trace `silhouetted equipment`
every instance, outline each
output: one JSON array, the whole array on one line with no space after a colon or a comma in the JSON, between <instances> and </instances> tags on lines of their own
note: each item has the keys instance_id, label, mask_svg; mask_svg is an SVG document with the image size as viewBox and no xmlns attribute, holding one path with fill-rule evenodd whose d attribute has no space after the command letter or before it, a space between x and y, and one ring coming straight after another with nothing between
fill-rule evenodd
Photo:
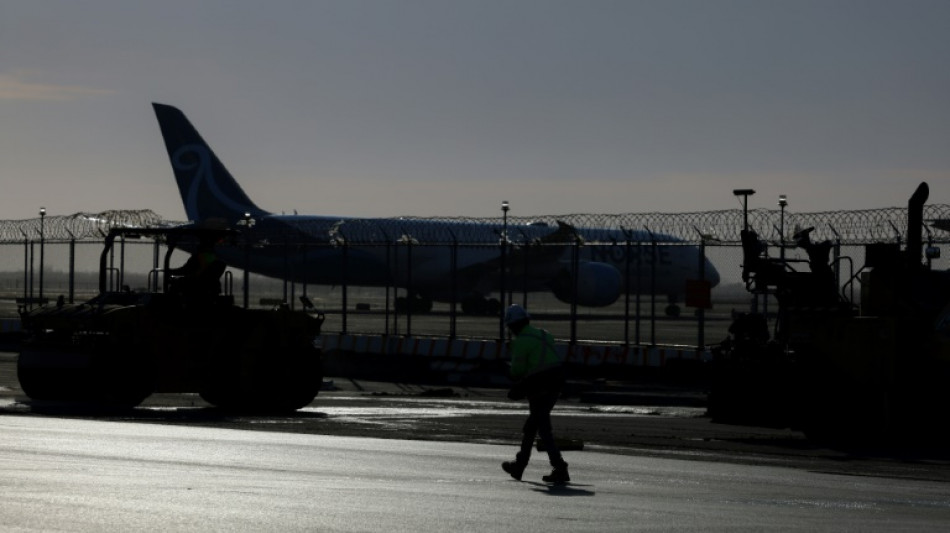
<instances>
[{"instance_id":1,"label":"silhouetted equipment","mask_svg":"<svg viewBox=\"0 0 950 533\"><path fill-rule=\"evenodd\" d=\"M278 411L292 411L311 403L323 384L321 352L313 344L323 322L324 315L290 311L285 305L268 311L236 307L228 290L220 294L220 267L214 262L192 283L176 283L169 265L172 252L180 245L193 248L198 239L223 239L233 232L183 227L169 228L113 228L107 236L100 262L100 295L85 303L41 307L22 314L22 325L27 334L18 361L18 380L30 399L96 403L132 407L155 392L194 392L213 405L228 409ZM168 247L162 269L152 274L164 274L162 286L143 292L110 290L109 276L117 274L109 266L108 258L116 238L134 235L164 239Z\"/></svg>"},{"instance_id":2,"label":"silhouetted equipment","mask_svg":"<svg viewBox=\"0 0 950 533\"><path fill-rule=\"evenodd\" d=\"M717 422L786 427L803 430L809 438L833 444L875 446L927 442L945 438L945 416L949 402L945 391L950 384L950 271L934 271L922 259L922 210L929 193L928 185L922 182L909 201L907 240L903 250L894 242L867 244L864 264L844 285L861 282L860 305L847 299L839 288L829 258L830 243L812 243L809 238L812 227L796 233L795 240L808 254L808 269L803 269L803 260L769 258L765 245L751 229L742 230L743 257L742 276L754 296L773 295L778 303L774 332L769 332L768 317L760 312L740 315L729 329L729 337L714 349L714 381L709 397L709 415Z\"/></svg>"}]
</instances>

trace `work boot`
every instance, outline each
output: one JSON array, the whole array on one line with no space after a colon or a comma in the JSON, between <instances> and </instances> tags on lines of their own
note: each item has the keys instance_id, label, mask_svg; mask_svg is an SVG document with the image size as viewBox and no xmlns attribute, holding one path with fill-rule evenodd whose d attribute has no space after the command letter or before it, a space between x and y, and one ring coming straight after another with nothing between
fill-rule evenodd
<instances>
[{"instance_id":1,"label":"work boot","mask_svg":"<svg viewBox=\"0 0 950 533\"><path fill-rule=\"evenodd\" d=\"M566 463L562 466L554 467L551 474L543 476L542 480L547 483L558 484L566 484L571 480L568 471L568 466Z\"/></svg>"},{"instance_id":2,"label":"work boot","mask_svg":"<svg viewBox=\"0 0 950 533\"><path fill-rule=\"evenodd\" d=\"M523 472L526 467L526 464L515 461L507 461L502 463L502 467L505 472L509 473L511 477L521 482Z\"/></svg>"}]
</instances>

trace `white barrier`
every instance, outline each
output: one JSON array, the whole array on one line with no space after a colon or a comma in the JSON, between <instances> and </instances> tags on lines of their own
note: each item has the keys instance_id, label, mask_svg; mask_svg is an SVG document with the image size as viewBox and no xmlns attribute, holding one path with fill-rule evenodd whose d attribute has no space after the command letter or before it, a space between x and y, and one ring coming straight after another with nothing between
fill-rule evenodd
<instances>
[{"instance_id":1,"label":"white barrier","mask_svg":"<svg viewBox=\"0 0 950 533\"><path fill-rule=\"evenodd\" d=\"M338 350L364 354L422 357L464 361L492 361L508 359L503 343L491 340L473 340L392 336L336 334L320 336L317 341L324 351ZM692 347L668 345L644 346L627 346L607 344L570 344L558 343L557 348L560 357L567 363L585 366L605 366L662 367L675 360L708 362L712 359L709 350L697 351Z\"/></svg>"}]
</instances>

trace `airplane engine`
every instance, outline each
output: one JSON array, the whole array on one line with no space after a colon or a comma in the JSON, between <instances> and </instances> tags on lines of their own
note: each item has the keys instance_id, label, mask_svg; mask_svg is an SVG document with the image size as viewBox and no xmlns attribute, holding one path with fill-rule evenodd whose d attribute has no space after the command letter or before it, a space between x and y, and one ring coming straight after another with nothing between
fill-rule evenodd
<instances>
[{"instance_id":1,"label":"airplane engine","mask_svg":"<svg viewBox=\"0 0 950 533\"><path fill-rule=\"evenodd\" d=\"M608 263L592 262L585 262L580 264L577 273L577 304L589 307L604 307L612 304L619 298L622 288L622 276L618 269ZM551 291L561 302L570 303L573 295L572 288L573 277L570 270L564 270L551 284Z\"/></svg>"}]
</instances>

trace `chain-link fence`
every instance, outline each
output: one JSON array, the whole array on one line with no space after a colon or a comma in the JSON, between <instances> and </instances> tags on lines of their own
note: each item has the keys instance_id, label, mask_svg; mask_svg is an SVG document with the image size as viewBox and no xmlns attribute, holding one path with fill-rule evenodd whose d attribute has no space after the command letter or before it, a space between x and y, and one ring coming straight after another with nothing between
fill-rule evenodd
<instances>
[{"instance_id":1,"label":"chain-link fence","mask_svg":"<svg viewBox=\"0 0 950 533\"><path fill-rule=\"evenodd\" d=\"M286 275L264 276L246 273L239 243L232 243L238 252L222 282L238 305L271 306L283 303L297 309L307 302L326 315L324 333L339 333L498 339L504 335L499 312L508 302L524 304L540 324L562 340L643 345L701 346L722 340L736 312L776 309L771 299L754 301L741 282L742 248L737 244L744 218L741 210L703 213L606 216L579 215L525 219L511 218L508 244L460 236L460 220L443 220L444 224L429 226L431 234L406 236L398 219L346 219L346 239L317 245L290 237L300 233L305 221L284 239L272 239L266 252L286 265ZM82 302L98 293L100 255L108 228L117 225L158 226L168 224L150 212L136 211L0 222L0 312L14 318L18 309L61 298L69 302ZM900 242L906 232L906 209L894 208L871 211L801 214L761 210L748 211L749 225L770 243L769 254L776 258L783 253L807 266L805 253L791 246L789 235L797 228L814 227L812 241L829 240L834 244L832 255L843 296L857 303L860 298L859 271L864 262L864 244L883 241ZM472 247L505 252L509 264L494 266L501 275L483 307L467 305L461 291L432 303L415 299L432 274L417 265L423 255L454 266L460 254ZM596 307L577 305L577 279L562 280L561 290L541 290L530 282L543 276L538 262L528 260L532 247L559 246L562 262L608 259L621 273L624 289L612 304ZM149 240L121 240L105 259L108 289L151 290L161 286L159 275L167 247L162 243ZM714 264L719 282L712 291L710 308L686 306L687 290L657 290L671 267L661 259L689 247ZM578 228L595 227L625 230L628 239L618 242L614 234L566 244L548 244L519 240L517 227L542 223L555 228L558 220ZM319 255L334 251L336 275L331 285L295 282L310 265L295 258ZM360 252L380 259L394 273L390 283L370 288L359 282ZM926 207L925 221L950 219L950 205ZM463 287L467 273L462 267L448 270L447 286ZM924 237L933 247L947 242L947 232L927 228ZM676 265L685 270L684 279L699 280L705 274L698 263ZM665 237L660 242L634 237L634 227ZM172 266L182 265L188 254L176 250ZM934 258L932 268L948 269L947 258ZM262 241L255 241L253 254L261 253ZM476 221L498 225L498 219Z\"/></svg>"}]
</instances>

